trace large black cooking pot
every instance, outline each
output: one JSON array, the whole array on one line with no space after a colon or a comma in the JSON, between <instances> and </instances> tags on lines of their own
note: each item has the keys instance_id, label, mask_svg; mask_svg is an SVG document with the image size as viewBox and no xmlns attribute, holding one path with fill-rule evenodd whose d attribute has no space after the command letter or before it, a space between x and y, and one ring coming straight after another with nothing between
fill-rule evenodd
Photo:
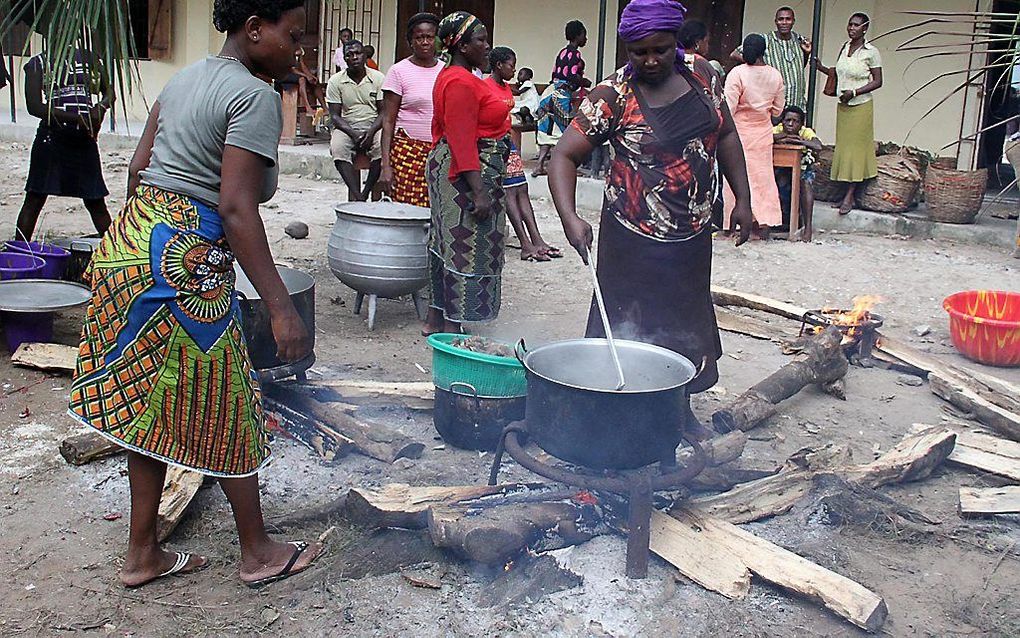
<instances>
[{"instance_id":1,"label":"large black cooking pot","mask_svg":"<svg viewBox=\"0 0 1020 638\"><path fill-rule=\"evenodd\" d=\"M525 416L526 397L480 397L473 385L461 382L453 382L448 390L439 387L435 388L433 415L434 425L445 442L462 449L494 451L505 427L511 423L523 420Z\"/></svg>"},{"instance_id":2,"label":"large black cooking pot","mask_svg":"<svg viewBox=\"0 0 1020 638\"><path fill-rule=\"evenodd\" d=\"M289 364L281 361L277 355L277 346L273 332L268 308L239 265L235 263L235 287L241 312L242 327L252 364L265 382L290 376L304 371L314 363L314 356L310 355L301 361ZM314 348L315 332L315 306L314 302L315 282L311 275L289 267L276 266L299 315L308 329Z\"/></svg>"},{"instance_id":3,"label":"large black cooking pot","mask_svg":"<svg viewBox=\"0 0 1020 638\"><path fill-rule=\"evenodd\" d=\"M580 339L550 343L527 352L523 339L517 345L517 355L526 369L527 387L526 420L528 433L537 445L557 458L594 469L634 469L660 461L673 461L682 436L688 398L685 386L698 375L695 366L682 355L654 345L624 340L615 340L626 379L624 390L616 391L617 378L607 342L603 339Z\"/></svg>"}]
</instances>

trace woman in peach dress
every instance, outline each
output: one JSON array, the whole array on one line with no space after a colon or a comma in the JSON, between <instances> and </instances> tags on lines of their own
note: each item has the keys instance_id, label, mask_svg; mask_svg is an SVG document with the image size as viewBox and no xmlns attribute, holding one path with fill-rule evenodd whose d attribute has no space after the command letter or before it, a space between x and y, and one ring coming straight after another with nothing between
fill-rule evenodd
<instances>
[{"instance_id":1,"label":"woman in peach dress","mask_svg":"<svg viewBox=\"0 0 1020 638\"><path fill-rule=\"evenodd\" d=\"M769 227L782 224L782 215L773 166L773 117L779 117L785 105L784 84L780 71L764 63L765 39L757 34L753 34L744 39L743 50L745 63L734 68L726 78L725 96L743 146L751 192L752 209L759 238L767 239ZM727 183L724 192L724 228L730 228L730 215L734 206L734 196Z\"/></svg>"}]
</instances>

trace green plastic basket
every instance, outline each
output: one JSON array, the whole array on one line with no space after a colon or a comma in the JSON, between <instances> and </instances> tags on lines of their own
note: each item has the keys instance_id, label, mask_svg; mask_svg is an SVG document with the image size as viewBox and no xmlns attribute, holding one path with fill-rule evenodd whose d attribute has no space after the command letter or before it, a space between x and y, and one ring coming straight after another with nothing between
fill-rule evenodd
<instances>
[{"instance_id":1,"label":"green plastic basket","mask_svg":"<svg viewBox=\"0 0 1020 638\"><path fill-rule=\"evenodd\" d=\"M450 391L452 383L467 383L475 388L479 397L499 398L504 397L518 397L526 395L526 383L524 366L515 358L498 356L475 352L454 347L452 341L465 336L461 334L447 333L438 333L429 336L427 341L433 350L432 366L434 383L437 387Z\"/></svg>"}]
</instances>

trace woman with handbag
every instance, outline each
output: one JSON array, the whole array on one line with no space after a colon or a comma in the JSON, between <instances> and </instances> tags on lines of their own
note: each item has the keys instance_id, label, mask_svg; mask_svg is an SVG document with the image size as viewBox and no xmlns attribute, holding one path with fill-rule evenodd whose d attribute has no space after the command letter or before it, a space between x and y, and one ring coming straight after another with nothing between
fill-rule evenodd
<instances>
[{"instance_id":1,"label":"woman with handbag","mask_svg":"<svg viewBox=\"0 0 1020 638\"><path fill-rule=\"evenodd\" d=\"M872 93L883 85L882 63L879 51L865 39L871 21L865 13L855 13L850 17L847 28L849 39L841 48L834 67L828 67L815 58L816 69L828 77L823 93L831 97L838 97L835 151L831 171L831 180L849 183L838 212L844 216L852 210L857 190L861 183L878 175L874 141L874 109Z\"/></svg>"}]
</instances>

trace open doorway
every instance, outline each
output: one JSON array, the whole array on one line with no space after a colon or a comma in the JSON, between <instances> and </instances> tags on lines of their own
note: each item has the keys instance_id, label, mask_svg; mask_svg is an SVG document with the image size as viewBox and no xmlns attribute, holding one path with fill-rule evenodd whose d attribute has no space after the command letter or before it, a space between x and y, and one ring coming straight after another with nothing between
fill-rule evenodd
<instances>
[{"instance_id":1,"label":"open doorway","mask_svg":"<svg viewBox=\"0 0 1020 638\"><path fill-rule=\"evenodd\" d=\"M719 61L728 71L735 63L728 58L730 53L741 44L743 37L743 21L745 0L686 0L682 3L687 9L687 18L700 20L707 26L710 36L708 58ZM626 49L622 41L617 41L617 69L628 63ZM621 15L629 0L620 0L619 11Z\"/></svg>"},{"instance_id":2,"label":"open doorway","mask_svg":"<svg viewBox=\"0 0 1020 638\"><path fill-rule=\"evenodd\" d=\"M1002 159L1004 141L1010 126L1006 124L995 126L1017 116L1020 111L1020 99L1017 94L1020 89L1020 68L1016 66L1010 68L991 68L986 75L984 108L981 130L993 127L981 135L977 167L989 169L989 188L998 192L1015 179L1013 168ZM1020 0L995 0L993 7L994 13L1017 15L1020 11ZM988 53L987 63L991 65L996 63L1005 50L1016 50L1020 45L1020 41L1014 39L1009 47L1003 46ZM994 24L991 33L995 35L1009 35L1014 32L1012 24ZM1014 187L1011 194L1018 197L1020 192Z\"/></svg>"},{"instance_id":3,"label":"open doorway","mask_svg":"<svg viewBox=\"0 0 1020 638\"><path fill-rule=\"evenodd\" d=\"M491 42L493 41L495 28L494 22L495 8L495 0L399 0L396 24L396 48L394 60L399 61L410 55L410 48L404 36L406 26L413 15L422 11L434 13L441 18L455 11L466 11L477 17L488 28Z\"/></svg>"}]
</instances>

